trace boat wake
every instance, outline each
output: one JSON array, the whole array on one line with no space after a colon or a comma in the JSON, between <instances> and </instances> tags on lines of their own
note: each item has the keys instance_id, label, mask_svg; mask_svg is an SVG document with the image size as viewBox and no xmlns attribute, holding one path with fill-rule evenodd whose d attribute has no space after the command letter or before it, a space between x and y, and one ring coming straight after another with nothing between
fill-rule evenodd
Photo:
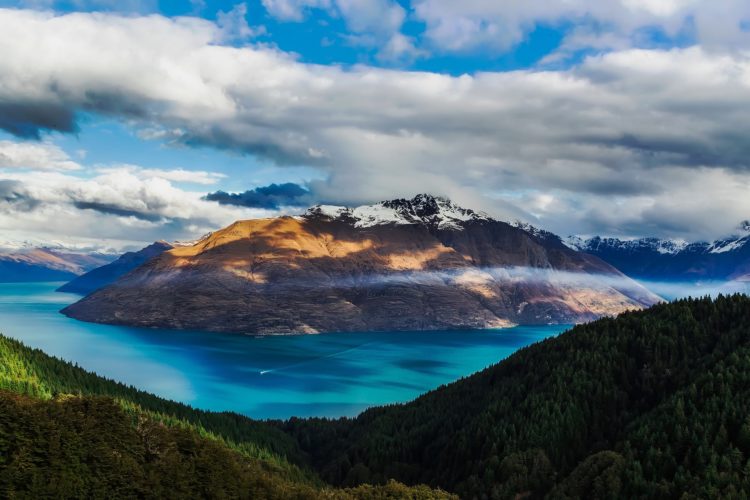
<instances>
[{"instance_id":1,"label":"boat wake","mask_svg":"<svg viewBox=\"0 0 750 500\"><path fill-rule=\"evenodd\" d=\"M366 342L340 351L325 355L319 356L295 363L275 368L258 371L260 375L282 371L311 363L317 361L338 356L350 352L357 350L374 343L375 342Z\"/></svg>"}]
</instances>

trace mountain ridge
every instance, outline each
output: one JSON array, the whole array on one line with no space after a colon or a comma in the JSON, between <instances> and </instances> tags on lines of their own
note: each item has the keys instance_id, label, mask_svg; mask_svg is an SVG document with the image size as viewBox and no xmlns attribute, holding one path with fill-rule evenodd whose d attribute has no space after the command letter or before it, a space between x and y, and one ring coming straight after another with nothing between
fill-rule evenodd
<instances>
[{"instance_id":1,"label":"mountain ridge","mask_svg":"<svg viewBox=\"0 0 750 500\"><path fill-rule=\"evenodd\" d=\"M523 324L574 323L649 305L660 300L600 259L567 248L559 238L542 238L478 212L455 206L447 199L420 194L411 200L397 200L356 208L317 206L300 216L238 221L189 246L176 247L150 260L105 289L99 290L63 310L65 314L87 321L182 329L186 328L258 334L312 333L328 331L421 330L502 327ZM567 283L570 274L589 277L591 283ZM601 274L608 282L594 279Z\"/></svg>"},{"instance_id":2,"label":"mountain ridge","mask_svg":"<svg viewBox=\"0 0 750 500\"><path fill-rule=\"evenodd\" d=\"M127 252L123 254L115 260L109 263L91 270L75 278L57 289L57 291L71 293L88 294L113 282L122 276L133 270L148 260L175 246L165 241L157 241L135 252Z\"/></svg>"},{"instance_id":3,"label":"mountain ridge","mask_svg":"<svg viewBox=\"0 0 750 500\"><path fill-rule=\"evenodd\" d=\"M750 223L745 221L738 226L736 233L716 240L691 242L650 237L625 240L617 238L605 238L597 236L585 239L574 236L568 237L565 242L571 247L598 257L613 265L629 276L637 279L654 280L696 281L701 280L732 281L750 281Z\"/></svg>"},{"instance_id":4,"label":"mountain ridge","mask_svg":"<svg viewBox=\"0 0 750 500\"><path fill-rule=\"evenodd\" d=\"M69 281L77 276L110 262L114 256L97 253L76 253L55 248L37 247L29 246L0 250L0 282Z\"/></svg>"}]
</instances>

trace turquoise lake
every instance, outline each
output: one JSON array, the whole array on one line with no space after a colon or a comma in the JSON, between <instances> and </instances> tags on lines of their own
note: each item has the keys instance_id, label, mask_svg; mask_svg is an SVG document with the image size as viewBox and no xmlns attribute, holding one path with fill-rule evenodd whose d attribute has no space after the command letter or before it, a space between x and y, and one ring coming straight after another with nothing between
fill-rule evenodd
<instances>
[{"instance_id":1,"label":"turquoise lake","mask_svg":"<svg viewBox=\"0 0 750 500\"><path fill-rule=\"evenodd\" d=\"M250 336L191 331L174 331L91 324L67 318L57 311L78 299L77 295L54 292L60 283L0 284L0 332L94 372L170 399L208 410L233 411L255 418L287 418L293 416L354 416L369 406L409 401L423 393L489 366L527 345L560 333L566 326L541 326L482 331L346 333L255 338Z\"/></svg>"}]
</instances>

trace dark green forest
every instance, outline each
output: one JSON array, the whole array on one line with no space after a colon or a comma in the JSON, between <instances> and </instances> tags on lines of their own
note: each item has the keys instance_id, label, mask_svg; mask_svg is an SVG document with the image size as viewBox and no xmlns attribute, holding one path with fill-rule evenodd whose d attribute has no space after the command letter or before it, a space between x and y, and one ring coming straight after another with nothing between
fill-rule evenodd
<instances>
[{"instance_id":1,"label":"dark green forest","mask_svg":"<svg viewBox=\"0 0 750 500\"><path fill-rule=\"evenodd\" d=\"M374 408L353 419L293 419L282 422L257 422L235 414L202 412L102 378L0 336L0 497L53 497L376 498L444 498L448 494L419 484L455 493L464 498L747 498L750 494L750 298L738 295L678 301L586 324L522 350L486 370L430 392L410 403Z\"/></svg>"},{"instance_id":2,"label":"dark green forest","mask_svg":"<svg viewBox=\"0 0 750 500\"><path fill-rule=\"evenodd\" d=\"M651 498L745 498L750 496L750 298L739 295L715 299L683 300L578 326L557 337L529 346L489 369L429 393L408 404L370 409L354 420L291 420L280 426L296 438L326 482L348 485L394 478L405 483L426 483L455 492L464 498Z\"/></svg>"}]
</instances>

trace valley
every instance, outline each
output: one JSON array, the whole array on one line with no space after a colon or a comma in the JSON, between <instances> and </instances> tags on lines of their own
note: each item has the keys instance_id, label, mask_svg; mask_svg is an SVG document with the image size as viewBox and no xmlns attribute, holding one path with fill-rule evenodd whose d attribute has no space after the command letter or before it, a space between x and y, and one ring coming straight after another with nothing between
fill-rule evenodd
<instances>
[{"instance_id":1,"label":"valley","mask_svg":"<svg viewBox=\"0 0 750 500\"><path fill-rule=\"evenodd\" d=\"M743 0L494 1L402 0L0 0L0 500L750 500L750 195L750 117L750 2Z\"/></svg>"},{"instance_id":2,"label":"valley","mask_svg":"<svg viewBox=\"0 0 750 500\"><path fill-rule=\"evenodd\" d=\"M687 490L706 498L735 497L748 488L746 466L750 451L747 364L750 304L748 297L739 296L683 300L590 323L530 346L476 374L431 391L409 403L373 408L352 419L293 419L260 423L231 413L201 412L101 377L0 336L0 447L9 458L0 466L0 488L11 495L77 494L99 490L153 498L179 490L181 497L201 497L203 492L247 498L404 498L418 499L494 497L672 498ZM41 461L27 462L30 455L43 456Z\"/></svg>"}]
</instances>

